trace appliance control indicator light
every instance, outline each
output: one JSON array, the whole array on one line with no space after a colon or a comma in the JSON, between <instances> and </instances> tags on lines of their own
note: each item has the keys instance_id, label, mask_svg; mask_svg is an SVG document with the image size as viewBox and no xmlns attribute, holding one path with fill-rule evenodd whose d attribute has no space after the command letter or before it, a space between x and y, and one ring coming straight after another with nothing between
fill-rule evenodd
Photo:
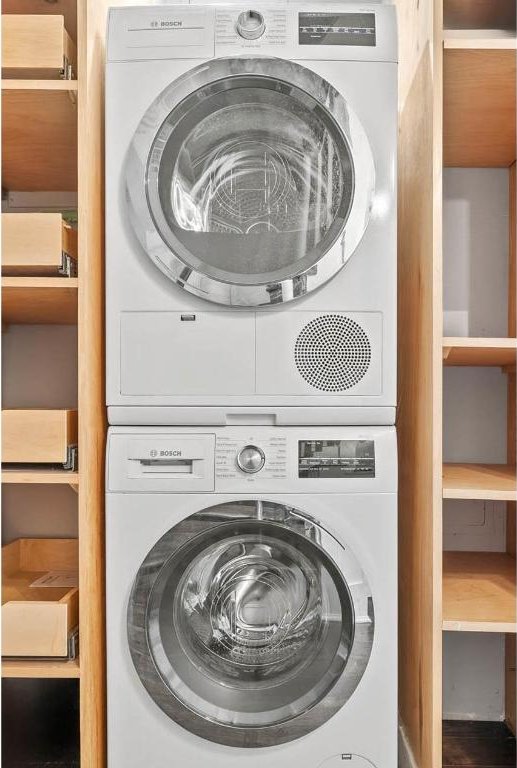
<instances>
[{"instance_id":1,"label":"appliance control indicator light","mask_svg":"<svg viewBox=\"0 0 517 768\"><path fill-rule=\"evenodd\" d=\"M241 449L237 455L237 464L242 471L249 474L254 474L260 471L263 467L265 463L265 455L262 449L254 445L246 445Z\"/></svg>"},{"instance_id":2,"label":"appliance control indicator light","mask_svg":"<svg viewBox=\"0 0 517 768\"><path fill-rule=\"evenodd\" d=\"M247 10L239 14L237 21L236 28L239 35L243 38L249 40L254 40L259 38L264 34L265 28L265 23L263 15L260 12L252 10Z\"/></svg>"}]
</instances>

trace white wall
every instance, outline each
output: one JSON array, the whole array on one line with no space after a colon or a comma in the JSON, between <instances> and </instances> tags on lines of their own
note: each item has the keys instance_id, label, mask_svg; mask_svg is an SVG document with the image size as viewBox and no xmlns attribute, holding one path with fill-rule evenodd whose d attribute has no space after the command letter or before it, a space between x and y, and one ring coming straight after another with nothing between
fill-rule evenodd
<instances>
[{"instance_id":1,"label":"white wall","mask_svg":"<svg viewBox=\"0 0 517 768\"><path fill-rule=\"evenodd\" d=\"M504 169L444 169L444 335L489 336L507 336L508 216L508 172ZM507 378L498 368L445 368L443 412L444 462L506 462L506 414ZM504 716L504 637L496 634L444 632L444 668L443 705L444 717L455 719L503 720ZM506 505L501 503L478 501L445 501L444 506L444 550L505 551Z\"/></svg>"},{"instance_id":2,"label":"white wall","mask_svg":"<svg viewBox=\"0 0 517 768\"><path fill-rule=\"evenodd\" d=\"M444 170L443 246L444 250L444 335L507 336L507 282L509 247L508 241L509 223L509 178L507 169L454 168Z\"/></svg>"},{"instance_id":3,"label":"white wall","mask_svg":"<svg viewBox=\"0 0 517 768\"><path fill-rule=\"evenodd\" d=\"M504 636L500 634L444 632L443 685L443 696L444 702L443 715L445 719L459 719L499 721L504 719Z\"/></svg>"}]
</instances>

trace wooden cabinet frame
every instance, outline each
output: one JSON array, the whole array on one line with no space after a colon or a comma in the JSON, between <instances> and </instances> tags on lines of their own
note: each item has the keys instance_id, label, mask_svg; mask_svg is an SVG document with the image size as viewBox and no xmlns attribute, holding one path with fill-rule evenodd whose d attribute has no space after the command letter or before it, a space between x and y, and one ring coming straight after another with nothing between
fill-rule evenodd
<instances>
[{"instance_id":1,"label":"wooden cabinet frame","mask_svg":"<svg viewBox=\"0 0 517 768\"><path fill-rule=\"evenodd\" d=\"M398 373L399 507L399 626L400 642L399 705L405 750L401 764L414 764L420 768L442 768L442 637L444 614L443 600L455 595L454 568L475 566L475 559L446 560L446 591L443 587L442 498L493 498L508 501L507 528L508 555L515 557L515 357L516 353L515 274L515 34L501 34L494 39L480 29L473 33L444 34L444 9L442 0L420 2L416 7L407 0L398 0L400 47L399 236L398 312L399 324ZM462 166L511 167L509 311L508 339L482 340L443 339L442 258L442 172L444 164ZM442 378L444 365L498 365L508 373L508 464L498 467L478 465L442 465ZM511 607L512 563L505 554L481 565L488 571L482 586L490 589L491 575L499 569L504 577L499 595L504 621L495 626L506 633L506 719L515 731L515 620L508 622L505 605ZM491 4L482 0L446 0L448 16L458 26L466 27L465 14L472 14L472 26L481 27L492 13L506 11L508 24L515 23L515 11L503 0ZM479 122L479 115L472 115L473 94L481 76L496 77L501 98L487 88L489 119ZM489 617L482 613L479 625L468 611L466 627L490 631ZM458 147L467 119L470 141ZM482 60L490 63L475 76L473 66ZM500 126L499 141L490 143L492 135Z\"/></svg>"}]
</instances>

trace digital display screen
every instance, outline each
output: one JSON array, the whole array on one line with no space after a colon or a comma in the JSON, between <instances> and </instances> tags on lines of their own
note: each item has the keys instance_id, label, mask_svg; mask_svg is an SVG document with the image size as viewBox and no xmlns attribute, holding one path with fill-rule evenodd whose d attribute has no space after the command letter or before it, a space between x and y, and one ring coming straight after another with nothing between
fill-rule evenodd
<instances>
[{"instance_id":1,"label":"digital display screen","mask_svg":"<svg viewBox=\"0 0 517 768\"><path fill-rule=\"evenodd\" d=\"M300 440L298 444L298 468L299 478L323 479L328 478L349 478L358 477L371 478L375 477L375 456L374 441L366 440Z\"/></svg>"},{"instance_id":2,"label":"digital display screen","mask_svg":"<svg viewBox=\"0 0 517 768\"><path fill-rule=\"evenodd\" d=\"M299 14L299 45L306 45L376 46L375 13L308 13L304 12Z\"/></svg>"}]
</instances>

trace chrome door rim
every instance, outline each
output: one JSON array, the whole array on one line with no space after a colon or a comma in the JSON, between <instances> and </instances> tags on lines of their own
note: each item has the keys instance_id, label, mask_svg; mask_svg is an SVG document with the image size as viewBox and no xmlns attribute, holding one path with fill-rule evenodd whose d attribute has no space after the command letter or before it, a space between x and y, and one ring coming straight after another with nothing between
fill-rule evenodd
<instances>
[{"instance_id":1,"label":"chrome door rim","mask_svg":"<svg viewBox=\"0 0 517 768\"><path fill-rule=\"evenodd\" d=\"M200 524L204 532L236 520L236 511L240 520L260 520L303 535L315 546L320 548L333 563L347 588L354 611L360 600L368 600L369 621L355 624L354 638L344 670L325 696L309 709L289 721L267 726L240 727L222 724L208 719L191 709L172 692L156 667L149 644L148 634L150 597L155 583L164 565L199 533L193 530L192 516L180 522L165 534L148 553L136 576L129 601L127 617L127 633L130 653L140 680L155 703L174 721L189 731L207 740L230 746L255 748L288 742L304 735L319 727L337 712L349 699L358 685L367 667L372 649L374 632L373 598L365 576L352 553L305 513L275 502L249 500L219 504L200 511L203 516ZM357 572L363 576L357 584ZM366 585L368 595L363 594Z\"/></svg>"},{"instance_id":2,"label":"chrome door rim","mask_svg":"<svg viewBox=\"0 0 517 768\"><path fill-rule=\"evenodd\" d=\"M375 181L374 161L367 136L359 120L336 89L316 73L296 63L275 58L239 56L212 60L196 67L179 78L161 92L146 112L137 129L128 153L126 167L126 192L132 225L144 250L160 270L179 286L196 295L216 303L232 306L258 306L285 302L306 294L327 282L344 266L356 249L366 229L370 217ZM149 195L154 194L148 185L148 166L156 161L152 156L155 140L169 114L186 98L196 91L216 81L240 76L260 76L276 80L304 91L323 107L334 122L348 146L355 169L355 188L347 218L335 242L316 263L287 278L259 284L228 282L211 277L187 264L165 244L151 213ZM151 175L158 170L151 167Z\"/></svg>"}]
</instances>

